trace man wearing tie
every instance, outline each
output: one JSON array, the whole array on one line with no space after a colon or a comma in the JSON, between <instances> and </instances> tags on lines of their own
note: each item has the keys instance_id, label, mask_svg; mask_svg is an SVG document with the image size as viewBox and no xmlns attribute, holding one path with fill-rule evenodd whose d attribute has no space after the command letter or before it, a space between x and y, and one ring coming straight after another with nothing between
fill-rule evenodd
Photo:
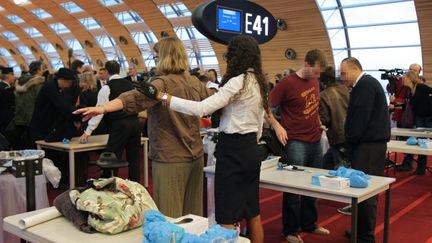
<instances>
[{"instance_id":1,"label":"man wearing tie","mask_svg":"<svg viewBox=\"0 0 432 243\"><path fill-rule=\"evenodd\" d=\"M139 83L143 81L143 78L137 75L137 70L135 65L130 65L128 69L128 76L125 77L125 79L130 81L134 84L135 84Z\"/></svg>"},{"instance_id":2,"label":"man wearing tie","mask_svg":"<svg viewBox=\"0 0 432 243\"><path fill-rule=\"evenodd\" d=\"M99 91L103 86L107 84L109 77L109 75L106 69L104 68L100 68L98 73L97 76L97 90Z\"/></svg>"}]
</instances>

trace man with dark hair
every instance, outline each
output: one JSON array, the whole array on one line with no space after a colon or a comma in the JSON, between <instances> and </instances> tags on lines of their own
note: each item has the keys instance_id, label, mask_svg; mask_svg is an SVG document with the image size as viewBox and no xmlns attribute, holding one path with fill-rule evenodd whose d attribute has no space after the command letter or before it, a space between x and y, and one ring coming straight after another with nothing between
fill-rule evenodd
<instances>
[{"instance_id":1,"label":"man with dark hair","mask_svg":"<svg viewBox=\"0 0 432 243\"><path fill-rule=\"evenodd\" d=\"M390 121L386 98L381 84L373 77L364 72L360 63L356 58L350 57L343 60L340 67L341 78L348 86L352 86L351 97L349 102L345 124L345 132L346 142L350 149L349 160L353 169L360 170L371 175L382 176L384 171L387 146L390 136ZM357 242L375 242L375 238L374 234L376 219L376 212L378 200L378 195L362 202L358 206L358 224Z\"/></svg>"},{"instance_id":2,"label":"man with dark hair","mask_svg":"<svg viewBox=\"0 0 432 243\"><path fill-rule=\"evenodd\" d=\"M345 147L344 125L349 98L349 92L348 88L337 80L335 76L335 69L329 65L321 75L320 79L325 88L320 94L320 104L319 109L321 124L327 128L326 132L328 140L330 146L323 158L323 168L332 170L337 168L339 166L344 165L346 148Z\"/></svg>"},{"instance_id":3,"label":"man with dark hair","mask_svg":"<svg viewBox=\"0 0 432 243\"><path fill-rule=\"evenodd\" d=\"M105 115L109 128L109 136L106 151L116 153L117 158L121 158L122 152L126 147L126 156L129 163L129 179L140 183L139 155L140 147L140 138L141 136L137 114L126 113L121 111L118 111L107 114L102 114L94 117L88 121L87 128L80 138L80 142L86 142L88 138L96 128L104 117ZM120 64L112 60L105 63L105 68L110 76L107 85L102 87L98 94L97 106L102 106L112 100L115 99L122 93L133 89L132 83L124 79L119 76ZM109 177L107 171L104 171L104 177Z\"/></svg>"},{"instance_id":4,"label":"man with dark hair","mask_svg":"<svg viewBox=\"0 0 432 243\"><path fill-rule=\"evenodd\" d=\"M103 86L107 84L109 77L108 70L107 72L106 68L103 67L99 69L97 76L97 90L99 91Z\"/></svg>"},{"instance_id":5,"label":"man with dark hair","mask_svg":"<svg viewBox=\"0 0 432 243\"><path fill-rule=\"evenodd\" d=\"M285 77L274 88L270 94L270 102L272 107L280 107L281 111L281 124L287 132L289 138L285 148L288 161L296 165L320 168L322 167L322 148L320 143L322 132L319 120L319 79L321 70L326 66L326 57L322 51L315 49L308 52L305 57L304 65L300 70ZM321 235L328 235L330 232L326 229L317 225L318 214L316 204L316 199L311 197L301 196L289 193L283 193L283 206L282 210L283 236L288 242L297 243L303 242L299 234L300 231L306 231Z\"/></svg>"}]
</instances>

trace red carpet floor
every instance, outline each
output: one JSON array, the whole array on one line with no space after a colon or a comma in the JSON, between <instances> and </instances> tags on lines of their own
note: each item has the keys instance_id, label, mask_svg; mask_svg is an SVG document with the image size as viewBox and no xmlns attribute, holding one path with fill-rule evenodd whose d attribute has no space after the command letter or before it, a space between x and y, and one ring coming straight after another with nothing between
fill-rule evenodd
<instances>
[{"instance_id":1,"label":"red carpet floor","mask_svg":"<svg viewBox=\"0 0 432 243\"><path fill-rule=\"evenodd\" d=\"M392 168L389 176L396 177L397 181L392 186L390 216L390 221L389 242L428 243L432 243L432 174L428 172L423 176L410 175L410 172L398 172L394 176ZM349 242L344 236L344 230L350 228L350 216L348 216L337 213L336 209L345 206L344 204L325 200L318 200L319 221L319 225L328 228L332 233L327 236L319 236L308 233L301 233L304 242L336 243ZM275 191L265 189L261 189L260 194L261 215L263 222L265 234L265 242L271 243L280 242L286 242L281 236L282 227L281 222L282 193ZM376 228L375 230L377 242L382 242L383 232L384 194L382 193L379 198L379 203ZM53 199L63 190L55 189L49 186L48 192L51 205ZM95 177L99 175L98 169L94 166L89 167L89 175ZM122 169L119 173L120 177L126 178L127 174L127 169ZM151 179L148 191L152 193Z\"/></svg>"}]
</instances>

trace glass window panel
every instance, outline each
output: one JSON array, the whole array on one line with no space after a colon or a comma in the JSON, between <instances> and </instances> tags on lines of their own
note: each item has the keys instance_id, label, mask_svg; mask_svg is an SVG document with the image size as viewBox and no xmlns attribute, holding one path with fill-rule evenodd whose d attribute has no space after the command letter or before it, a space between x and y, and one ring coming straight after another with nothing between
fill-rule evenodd
<instances>
[{"instance_id":1,"label":"glass window panel","mask_svg":"<svg viewBox=\"0 0 432 243\"><path fill-rule=\"evenodd\" d=\"M103 27L95 20L95 19L91 17L89 17L80 19L79 20L83 26L86 26L84 27L90 30L93 29L98 29Z\"/></svg>"},{"instance_id":2,"label":"glass window panel","mask_svg":"<svg viewBox=\"0 0 432 243\"><path fill-rule=\"evenodd\" d=\"M373 49L356 50L352 50L352 56L357 58L362 64L364 70L392 69L395 68L408 69L409 65L413 63L422 63L422 55L420 47L405 47L403 48L395 48Z\"/></svg>"},{"instance_id":3,"label":"glass window panel","mask_svg":"<svg viewBox=\"0 0 432 243\"><path fill-rule=\"evenodd\" d=\"M107 53L107 60L115 60L116 58L115 54L111 53Z\"/></svg>"},{"instance_id":4,"label":"glass window panel","mask_svg":"<svg viewBox=\"0 0 432 243\"><path fill-rule=\"evenodd\" d=\"M411 21L416 21L417 19L415 7L414 2L401 2L397 3L387 4L367 6L363 7L349 8L344 9L345 18L348 26L352 25L356 25L373 24L394 22ZM367 16L364 14L367 13Z\"/></svg>"},{"instance_id":5,"label":"glass window panel","mask_svg":"<svg viewBox=\"0 0 432 243\"><path fill-rule=\"evenodd\" d=\"M16 61L12 60L8 62L8 66L12 68L13 68L14 73L15 75L20 74L22 70L21 69L20 65L18 65L18 63Z\"/></svg>"},{"instance_id":6,"label":"glass window panel","mask_svg":"<svg viewBox=\"0 0 432 243\"><path fill-rule=\"evenodd\" d=\"M337 7L337 3L336 0L317 0L317 5L321 8Z\"/></svg>"},{"instance_id":7,"label":"glass window panel","mask_svg":"<svg viewBox=\"0 0 432 243\"><path fill-rule=\"evenodd\" d=\"M201 51L200 54L202 57L215 57L215 55L214 51Z\"/></svg>"},{"instance_id":8,"label":"glass window panel","mask_svg":"<svg viewBox=\"0 0 432 243\"><path fill-rule=\"evenodd\" d=\"M147 59L145 63L146 63L146 66L149 72L150 68L155 67L156 67L156 63L155 62L152 58L148 58L150 59Z\"/></svg>"},{"instance_id":9,"label":"glass window panel","mask_svg":"<svg viewBox=\"0 0 432 243\"><path fill-rule=\"evenodd\" d=\"M48 43L43 43L40 45L41 49L48 53L57 53L55 48L53 47L51 43L47 42Z\"/></svg>"},{"instance_id":10,"label":"glass window panel","mask_svg":"<svg viewBox=\"0 0 432 243\"><path fill-rule=\"evenodd\" d=\"M337 51L333 51L333 56L336 70L340 70L339 69L340 64L344 58L348 57L348 54L346 50L339 50Z\"/></svg>"},{"instance_id":11,"label":"glass window panel","mask_svg":"<svg viewBox=\"0 0 432 243\"><path fill-rule=\"evenodd\" d=\"M342 27L343 25L339 10L326 10L328 11L323 11L321 12L322 16L327 28L336 27Z\"/></svg>"},{"instance_id":12,"label":"glass window panel","mask_svg":"<svg viewBox=\"0 0 432 243\"><path fill-rule=\"evenodd\" d=\"M43 35L36 29L32 27L28 28L24 28L24 31L29 35L32 37L39 37Z\"/></svg>"},{"instance_id":13,"label":"glass window panel","mask_svg":"<svg viewBox=\"0 0 432 243\"><path fill-rule=\"evenodd\" d=\"M189 60L190 68L194 68L198 66L197 61L198 60L194 57L189 57Z\"/></svg>"},{"instance_id":14,"label":"glass window panel","mask_svg":"<svg viewBox=\"0 0 432 243\"><path fill-rule=\"evenodd\" d=\"M124 12L119 12L115 13L116 18L123 24L126 25L124 24L140 23L144 21L142 19L136 12L132 11L122 11Z\"/></svg>"},{"instance_id":15,"label":"glass window panel","mask_svg":"<svg viewBox=\"0 0 432 243\"><path fill-rule=\"evenodd\" d=\"M83 48L79 41L75 39L68 39L70 40L66 40L66 45L67 43L68 48L72 48L74 50L83 50Z\"/></svg>"},{"instance_id":16,"label":"glass window panel","mask_svg":"<svg viewBox=\"0 0 432 243\"><path fill-rule=\"evenodd\" d=\"M190 28L195 36L196 39L208 39L198 31L195 27L192 27Z\"/></svg>"},{"instance_id":17,"label":"glass window panel","mask_svg":"<svg viewBox=\"0 0 432 243\"><path fill-rule=\"evenodd\" d=\"M189 34L188 34L186 29L183 27L178 27L180 28L176 28L175 31L178 38L182 40L190 40Z\"/></svg>"},{"instance_id":18,"label":"glass window panel","mask_svg":"<svg viewBox=\"0 0 432 243\"><path fill-rule=\"evenodd\" d=\"M112 6L124 3L120 0L99 0L100 3L106 6Z\"/></svg>"},{"instance_id":19,"label":"glass window panel","mask_svg":"<svg viewBox=\"0 0 432 243\"><path fill-rule=\"evenodd\" d=\"M66 33L70 33L70 31L66 26L61 23L54 23L56 24L51 24L49 25L53 31L59 34Z\"/></svg>"},{"instance_id":20,"label":"glass window panel","mask_svg":"<svg viewBox=\"0 0 432 243\"><path fill-rule=\"evenodd\" d=\"M218 65L218 62L216 57L214 56L212 57L201 57L203 65Z\"/></svg>"},{"instance_id":21,"label":"glass window panel","mask_svg":"<svg viewBox=\"0 0 432 243\"><path fill-rule=\"evenodd\" d=\"M42 9L34 9L30 11L34 14L32 15L34 15L39 18L42 19L46 18L50 18L52 17L49 13Z\"/></svg>"},{"instance_id":22,"label":"glass window panel","mask_svg":"<svg viewBox=\"0 0 432 243\"><path fill-rule=\"evenodd\" d=\"M25 55L29 55L29 54L31 55L32 53L28 47L27 46L23 46L24 45L20 46L17 46L17 48L21 54Z\"/></svg>"},{"instance_id":23,"label":"glass window panel","mask_svg":"<svg viewBox=\"0 0 432 243\"><path fill-rule=\"evenodd\" d=\"M159 9L165 17L170 18L178 17L178 16L175 12L171 6L172 5L166 4L164 5L162 5L158 6Z\"/></svg>"},{"instance_id":24,"label":"glass window panel","mask_svg":"<svg viewBox=\"0 0 432 243\"><path fill-rule=\"evenodd\" d=\"M64 66L62 61L58 58L50 58L50 62L52 66L55 69L53 70L58 70L60 68Z\"/></svg>"},{"instance_id":25,"label":"glass window panel","mask_svg":"<svg viewBox=\"0 0 432 243\"><path fill-rule=\"evenodd\" d=\"M24 20L16 15L7 15L6 18L8 18L11 22L16 24L21 23L25 22L24 21Z\"/></svg>"},{"instance_id":26,"label":"glass window panel","mask_svg":"<svg viewBox=\"0 0 432 243\"><path fill-rule=\"evenodd\" d=\"M346 6L361 5L365 4L366 5L371 5L379 3L384 3L388 2L388 3L396 1L394 0L354 0L356 1L350 0L340 0L341 4L345 7Z\"/></svg>"},{"instance_id":27,"label":"glass window panel","mask_svg":"<svg viewBox=\"0 0 432 243\"><path fill-rule=\"evenodd\" d=\"M11 56L10 52L6 49L4 48L0 48L0 52L1 56L7 57L11 57Z\"/></svg>"},{"instance_id":28,"label":"glass window panel","mask_svg":"<svg viewBox=\"0 0 432 243\"><path fill-rule=\"evenodd\" d=\"M158 41L158 39L154 33L152 32L147 32L147 34L151 37L152 41L152 43L154 43Z\"/></svg>"},{"instance_id":29,"label":"glass window panel","mask_svg":"<svg viewBox=\"0 0 432 243\"><path fill-rule=\"evenodd\" d=\"M178 2L178 3L167 4L161 5L158 6L159 10L168 18L173 18L181 16L189 16L192 14L191 13L183 3Z\"/></svg>"},{"instance_id":30,"label":"glass window panel","mask_svg":"<svg viewBox=\"0 0 432 243\"><path fill-rule=\"evenodd\" d=\"M78 5L73 2L68 2L60 4L64 9L70 13L84 12L83 11L83 9L78 6Z\"/></svg>"},{"instance_id":31,"label":"glass window panel","mask_svg":"<svg viewBox=\"0 0 432 243\"><path fill-rule=\"evenodd\" d=\"M340 48L347 48L345 34L343 29L330 29L332 30L328 30L329 40L330 38L331 44L333 49Z\"/></svg>"},{"instance_id":32,"label":"glass window panel","mask_svg":"<svg viewBox=\"0 0 432 243\"><path fill-rule=\"evenodd\" d=\"M179 2L177 3L172 4L173 7L177 12L179 16L190 16L191 14L191 13L183 3Z\"/></svg>"},{"instance_id":33,"label":"glass window panel","mask_svg":"<svg viewBox=\"0 0 432 243\"><path fill-rule=\"evenodd\" d=\"M13 33L9 31L6 31L2 33L4 37L8 40L12 41L14 40L18 40L18 37Z\"/></svg>"},{"instance_id":34,"label":"glass window panel","mask_svg":"<svg viewBox=\"0 0 432 243\"><path fill-rule=\"evenodd\" d=\"M420 45L420 38L419 31L417 22L410 24L403 24L393 25L379 26L359 28L351 28L348 30L351 44L351 47L362 47L385 46L414 45Z\"/></svg>"}]
</instances>

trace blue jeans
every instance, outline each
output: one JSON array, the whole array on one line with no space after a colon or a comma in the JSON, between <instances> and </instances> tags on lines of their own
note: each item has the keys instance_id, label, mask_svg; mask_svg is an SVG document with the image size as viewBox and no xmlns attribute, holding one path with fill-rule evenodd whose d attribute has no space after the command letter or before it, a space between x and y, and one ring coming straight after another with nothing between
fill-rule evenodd
<instances>
[{"instance_id":1,"label":"blue jeans","mask_svg":"<svg viewBox=\"0 0 432 243\"><path fill-rule=\"evenodd\" d=\"M283 234L285 236L296 233L302 230L305 231L314 231L317 227L316 223L318 215L316 204L316 199L311 197L301 196L289 193L283 193L282 214ZM322 148L320 142L311 143L303 142L296 140L289 140L285 147L285 151L287 155L288 162L297 165L318 168L322 168Z\"/></svg>"},{"instance_id":2,"label":"blue jeans","mask_svg":"<svg viewBox=\"0 0 432 243\"><path fill-rule=\"evenodd\" d=\"M424 117L420 117L416 116L415 119L416 128L417 127L419 127L432 128L432 116ZM427 161L427 156L423 155L419 155L418 157L417 164L417 168L416 170L417 174L424 174L425 172Z\"/></svg>"}]
</instances>

